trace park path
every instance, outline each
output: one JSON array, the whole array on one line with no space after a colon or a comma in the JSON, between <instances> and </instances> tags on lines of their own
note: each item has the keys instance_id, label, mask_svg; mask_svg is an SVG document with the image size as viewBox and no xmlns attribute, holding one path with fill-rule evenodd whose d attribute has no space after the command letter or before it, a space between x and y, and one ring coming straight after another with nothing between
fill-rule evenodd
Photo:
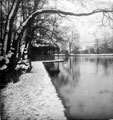
<instances>
[{"instance_id":1,"label":"park path","mask_svg":"<svg viewBox=\"0 0 113 120\"><path fill-rule=\"evenodd\" d=\"M42 63L43 62L32 62L32 65L33 67L30 73L27 73L20 76L20 80L19 82L14 84L12 83L8 84L8 86L4 89L1 92L1 99L3 108L2 113L2 119L13 120L66 120L66 118L64 114L64 110L65 110L60 99L58 97L56 91L44 66Z\"/></svg>"}]
</instances>

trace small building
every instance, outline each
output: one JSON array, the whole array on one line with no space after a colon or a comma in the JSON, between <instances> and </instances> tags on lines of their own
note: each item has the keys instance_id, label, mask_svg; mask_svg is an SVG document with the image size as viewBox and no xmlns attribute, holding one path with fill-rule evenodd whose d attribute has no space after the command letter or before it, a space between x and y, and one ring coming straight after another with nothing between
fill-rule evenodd
<instances>
[{"instance_id":1,"label":"small building","mask_svg":"<svg viewBox=\"0 0 113 120\"><path fill-rule=\"evenodd\" d=\"M32 45L31 52L32 53L31 58L33 60L43 60L48 59L46 60L50 59L54 59L52 58L51 58L54 54L59 52L59 48L57 44L44 40L38 40L38 41L33 43Z\"/></svg>"}]
</instances>

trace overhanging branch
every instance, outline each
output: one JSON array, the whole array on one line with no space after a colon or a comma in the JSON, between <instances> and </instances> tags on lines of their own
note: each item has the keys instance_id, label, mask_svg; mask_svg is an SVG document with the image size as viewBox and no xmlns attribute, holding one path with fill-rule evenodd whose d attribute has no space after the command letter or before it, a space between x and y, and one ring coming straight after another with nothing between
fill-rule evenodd
<instances>
[{"instance_id":1,"label":"overhanging branch","mask_svg":"<svg viewBox=\"0 0 113 120\"><path fill-rule=\"evenodd\" d=\"M50 14L48 13L55 14L61 14L66 15L79 17L82 16L87 16L98 13L109 13L113 12L113 10L102 9L98 9L91 11L93 12L83 13L78 13L68 12L60 10L54 9L41 9L43 10L38 10L32 13L23 23L19 28L17 31L17 33L20 33L21 32L23 28L25 28L26 25L30 23L29 22L33 19L34 19L34 17L41 14L45 14L47 13Z\"/></svg>"}]
</instances>

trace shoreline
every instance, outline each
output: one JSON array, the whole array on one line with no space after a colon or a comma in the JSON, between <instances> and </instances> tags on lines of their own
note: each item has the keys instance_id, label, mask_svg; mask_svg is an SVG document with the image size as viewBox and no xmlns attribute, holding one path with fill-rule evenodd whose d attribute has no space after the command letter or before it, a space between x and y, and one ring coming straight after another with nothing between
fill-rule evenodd
<instances>
[{"instance_id":1,"label":"shoreline","mask_svg":"<svg viewBox=\"0 0 113 120\"><path fill-rule=\"evenodd\" d=\"M30 73L27 73L20 76L20 81L16 83L9 83L1 92L1 98L3 109L1 119L14 120L28 120L26 119L35 120L45 120L49 119L56 120L66 120L65 113L64 114L65 109L61 101L58 96L55 88L52 83L50 78L42 62L32 62L32 65L33 67Z\"/></svg>"},{"instance_id":2,"label":"shoreline","mask_svg":"<svg viewBox=\"0 0 113 120\"><path fill-rule=\"evenodd\" d=\"M64 54L55 54L55 56L113 56L113 54L72 54L68 55Z\"/></svg>"}]
</instances>

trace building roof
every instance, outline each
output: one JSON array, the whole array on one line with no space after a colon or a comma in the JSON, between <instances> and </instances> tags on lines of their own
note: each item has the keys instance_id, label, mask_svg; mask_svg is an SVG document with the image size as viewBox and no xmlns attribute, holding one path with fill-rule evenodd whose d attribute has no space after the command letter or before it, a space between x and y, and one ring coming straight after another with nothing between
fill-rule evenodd
<instances>
[{"instance_id":1,"label":"building roof","mask_svg":"<svg viewBox=\"0 0 113 120\"><path fill-rule=\"evenodd\" d=\"M44 47L48 47L56 49L59 49L59 46L51 41L45 40L38 40L38 41L33 43L32 46L34 47L38 47L36 48L41 47L39 48Z\"/></svg>"}]
</instances>

